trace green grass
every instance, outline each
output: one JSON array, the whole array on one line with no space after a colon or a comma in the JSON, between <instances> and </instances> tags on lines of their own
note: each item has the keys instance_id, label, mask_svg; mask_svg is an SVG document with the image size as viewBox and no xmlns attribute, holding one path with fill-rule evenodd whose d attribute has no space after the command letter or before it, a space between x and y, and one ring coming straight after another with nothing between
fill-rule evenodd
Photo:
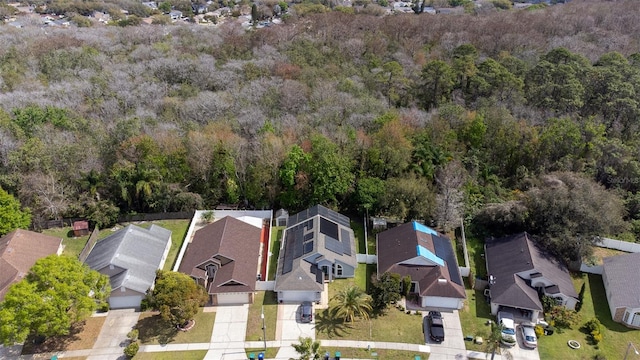
<instances>
[{"instance_id":1,"label":"green grass","mask_svg":"<svg viewBox=\"0 0 640 360\"><path fill-rule=\"evenodd\" d=\"M176 359L187 360L202 360L205 356L208 350L195 350L191 351L164 352L140 352L132 358L138 360L172 360Z\"/></svg>"},{"instance_id":2,"label":"green grass","mask_svg":"<svg viewBox=\"0 0 640 360\"><path fill-rule=\"evenodd\" d=\"M371 277L376 270L376 264L358 264L358 266L356 269L354 278L338 279L334 279L328 286L329 290L328 295L330 300L336 294L340 291L354 285L358 286L361 289L366 292L368 292L370 287L370 281Z\"/></svg>"},{"instance_id":3,"label":"green grass","mask_svg":"<svg viewBox=\"0 0 640 360\"><path fill-rule=\"evenodd\" d=\"M476 277L486 278L487 275L486 270L486 262L484 256L484 241L477 238L471 236L467 236L466 240L467 244L467 248L469 256L470 266L471 270Z\"/></svg>"},{"instance_id":4,"label":"green grass","mask_svg":"<svg viewBox=\"0 0 640 360\"><path fill-rule=\"evenodd\" d=\"M210 312L204 313L202 307L194 318L196 322L195 326L188 331L179 331L168 323L162 320L159 314L155 312L146 312L142 313L136 326L139 330L139 337L142 344L148 345L177 343L206 343L210 342L215 318L215 312Z\"/></svg>"},{"instance_id":5,"label":"green grass","mask_svg":"<svg viewBox=\"0 0 640 360\"><path fill-rule=\"evenodd\" d=\"M271 235L270 252L272 253L269 264L268 275L268 280L275 280L280 249L284 231L285 227L271 227Z\"/></svg>"},{"instance_id":6,"label":"green grass","mask_svg":"<svg viewBox=\"0 0 640 360\"><path fill-rule=\"evenodd\" d=\"M63 254L75 257L79 255L88 240L90 235L82 236L77 238L73 237L73 229L69 226L70 227L56 228L46 229L42 231L43 234L52 236L63 239L62 243L64 247Z\"/></svg>"},{"instance_id":7,"label":"green grass","mask_svg":"<svg viewBox=\"0 0 640 360\"><path fill-rule=\"evenodd\" d=\"M264 358L267 359L271 359L276 357L278 352L280 348L267 348L265 352L263 348L258 348L260 349L245 349L245 351L247 355L247 359L249 359L249 354L253 353L255 357L255 359L257 359L260 352L264 352Z\"/></svg>"},{"instance_id":8,"label":"green grass","mask_svg":"<svg viewBox=\"0 0 640 360\"><path fill-rule=\"evenodd\" d=\"M350 225L354 232L354 234L357 240L356 245L356 249L357 253L365 254L364 225L363 220L359 219L355 219L351 218ZM371 229L368 229L366 242L368 253L371 255L376 254L375 236L372 234Z\"/></svg>"},{"instance_id":9,"label":"green grass","mask_svg":"<svg viewBox=\"0 0 640 360\"><path fill-rule=\"evenodd\" d=\"M429 355L428 353L422 353L406 351L383 349L372 349L369 352L367 349L357 348L343 348L321 347L321 357L322 359L325 351L329 351L330 355L334 356L336 351L340 351L342 358L371 359L400 360L413 360L415 355L419 355L423 359L428 359ZM373 355L377 353L377 357Z\"/></svg>"},{"instance_id":10,"label":"green grass","mask_svg":"<svg viewBox=\"0 0 640 360\"><path fill-rule=\"evenodd\" d=\"M465 302L464 308L459 311L460 318L463 334L463 336L480 336L486 339L489 335L491 330L489 325L487 325L487 320L493 320L493 317L490 312L490 306L485 300L482 291L478 290L472 290L467 287L466 292L467 298ZM471 341L466 341L465 343L467 350L481 351L485 351L485 346L476 344Z\"/></svg>"},{"instance_id":11,"label":"green grass","mask_svg":"<svg viewBox=\"0 0 640 360\"><path fill-rule=\"evenodd\" d=\"M560 353L563 359L571 360L576 359L592 359L596 354L600 354L609 359L622 359L629 342L636 344L640 342L640 330L633 330L613 321L611 317L601 275L588 275L574 278L574 285L578 290L585 281L585 294L582 308L579 313L581 318L579 324L572 329L564 329L560 334L558 330L552 335L539 338L540 359L557 358ZM595 317L603 324L603 339L597 347L587 342L587 334L579 330L582 324ZM581 345L580 349L570 349L566 342L571 339L579 341ZM640 359L640 355L636 357L632 350L629 360Z\"/></svg>"},{"instance_id":12,"label":"green grass","mask_svg":"<svg viewBox=\"0 0 640 360\"><path fill-rule=\"evenodd\" d=\"M261 315L263 307L264 309L264 320L266 328L266 340L275 340L275 334L277 318L277 300L276 293L272 291L261 291L256 293L254 303L249 306L249 311L247 324L246 339L248 341L259 341L263 340L262 320Z\"/></svg>"},{"instance_id":13,"label":"green grass","mask_svg":"<svg viewBox=\"0 0 640 360\"><path fill-rule=\"evenodd\" d=\"M383 315L373 317L369 320L359 319L352 323L346 323L339 319L335 319L331 316L329 311L325 310L316 312L316 335L317 339L349 340L374 341L396 342L418 344L424 344L424 336L422 332L422 316L412 314L410 315L395 308L391 308Z\"/></svg>"}]
</instances>

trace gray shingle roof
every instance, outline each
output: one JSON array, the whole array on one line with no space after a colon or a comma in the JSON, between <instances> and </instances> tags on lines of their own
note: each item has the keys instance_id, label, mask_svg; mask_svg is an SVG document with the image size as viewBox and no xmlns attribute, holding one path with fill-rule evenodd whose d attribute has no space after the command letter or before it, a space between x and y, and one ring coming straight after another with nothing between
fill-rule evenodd
<instances>
[{"instance_id":1,"label":"gray shingle roof","mask_svg":"<svg viewBox=\"0 0 640 360\"><path fill-rule=\"evenodd\" d=\"M154 283L156 276L156 272L159 268L167 245L171 240L171 231L153 224L148 230L134 225L129 225L95 244L85 262L89 267L102 273L117 272L110 274L110 281L113 290L123 287L142 293L146 292ZM115 269L110 269L111 265Z\"/></svg>"},{"instance_id":2,"label":"gray shingle roof","mask_svg":"<svg viewBox=\"0 0 640 360\"><path fill-rule=\"evenodd\" d=\"M623 307L640 308L640 284L634 278L640 271L640 253L627 254L604 258L603 261L603 273L606 274L607 282L606 286L607 290L610 294L610 307L615 308Z\"/></svg>"},{"instance_id":3,"label":"gray shingle roof","mask_svg":"<svg viewBox=\"0 0 640 360\"><path fill-rule=\"evenodd\" d=\"M350 222L349 218L319 204L313 207L291 216L288 218L282 247L279 258L275 286L275 291L291 290L308 291L323 291L322 277L318 276L316 264L320 261L336 264L341 264L349 266L355 269L357 266L355 238L353 231L350 227Z\"/></svg>"},{"instance_id":4,"label":"gray shingle roof","mask_svg":"<svg viewBox=\"0 0 640 360\"><path fill-rule=\"evenodd\" d=\"M527 281L519 277L517 273L534 270L542 274L545 278L554 283L562 294L574 298L578 297L567 269L559 262L548 254L542 252L530 238L526 232L496 239L488 239L485 245L488 273L496 278L491 288L491 296L492 302L508 306L537 310L542 310L542 305L539 300L535 289L531 288Z\"/></svg>"}]
</instances>

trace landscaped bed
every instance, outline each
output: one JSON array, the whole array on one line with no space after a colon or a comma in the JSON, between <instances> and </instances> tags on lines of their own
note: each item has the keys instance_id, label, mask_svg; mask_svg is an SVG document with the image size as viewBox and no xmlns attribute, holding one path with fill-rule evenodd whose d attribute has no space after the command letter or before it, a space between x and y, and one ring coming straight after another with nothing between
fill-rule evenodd
<instances>
[{"instance_id":1,"label":"landscaped bed","mask_svg":"<svg viewBox=\"0 0 640 360\"><path fill-rule=\"evenodd\" d=\"M195 326L188 331L179 331L177 328L166 322L161 318L158 312L145 312L141 314L137 326L139 333L139 338L142 344L147 345L178 343L206 343L210 342L215 318L215 312L203 312L202 307L194 318L195 322Z\"/></svg>"}]
</instances>

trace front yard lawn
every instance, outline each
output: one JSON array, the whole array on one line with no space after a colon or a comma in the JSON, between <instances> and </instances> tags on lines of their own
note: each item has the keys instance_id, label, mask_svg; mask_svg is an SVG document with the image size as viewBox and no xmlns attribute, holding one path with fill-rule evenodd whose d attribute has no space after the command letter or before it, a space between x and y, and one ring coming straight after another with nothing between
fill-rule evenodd
<instances>
[{"instance_id":1,"label":"front yard lawn","mask_svg":"<svg viewBox=\"0 0 640 360\"><path fill-rule=\"evenodd\" d=\"M264 320L266 328L266 341L275 340L275 334L277 318L277 300L276 293L272 291L258 291L255 296L254 303L250 304L247 323L246 338L247 341L259 341L263 340L262 320L261 315L263 308L264 310Z\"/></svg>"},{"instance_id":2,"label":"front yard lawn","mask_svg":"<svg viewBox=\"0 0 640 360\"><path fill-rule=\"evenodd\" d=\"M370 282L371 276L375 273L376 269L376 264L358 264L358 266L356 269L354 278L338 279L334 279L328 286L329 290L328 295L330 300L334 296L340 291L354 285L358 286L362 291L368 292L370 286Z\"/></svg>"},{"instance_id":3,"label":"front yard lawn","mask_svg":"<svg viewBox=\"0 0 640 360\"><path fill-rule=\"evenodd\" d=\"M75 350L90 349L92 348L100 332L106 318L104 317L90 317L83 322L73 326L69 335L65 336L59 336L47 338L44 343L36 345L31 341L27 340L22 350L22 354L34 354L48 352L55 352Z\"/></svg>"},{"instance_id":4,"label":"front yard lawn","mask_svg":"<svg viewBox=\"0 0 640 360\"><path fill-rule=\"evenodd\" d=\"M330 355L334 356L336 351L340 351L342 358L369 359L401 360L410 360L414 359L415 355L419 355L423 359L429 359L429 353L422 353L406 351L383 349L371 349L369 352L367 349L357 348L342 348L322 347L321 345L321 359L325 351L329 351ZM377 353L377 356L373 355Z\"/></svg>"},{"instance_id":5,"label":"front yard lawn","mask_svg":"<svg viewBox=\"0 0 640 360\"><path fill-rule=\"evenodd\" d=\"M188 360L201 360L206 356L207 350L195 350L193 351L188 351L166 352L140 352L133 357L133 359L138 360L171 360L175 359Z\"/></svg>"},{"instance_id":6,"label":"front yard lawn","mask_svg":"<svg viewBox=\"0 0 640 360\"><path fill-rule=\"evenodd\" d=\"M339 319L335 319L330 315L329 310L325 310L316 312L316 339L375 341L396 342L418 344L424 344L424 336L422 332L422 316L412 314L408 314L395 308L389 308L385 315L373 317L369 320L359 319L352 323L346 323Z\"/></svg>"},{"instance_id":7,"label":"front yard lawn","mask_svg":"<svg viewBox=\"0 0 640 360\"><path fill-rule=\"evenodd\" d=\"M209 343L211 339L212 331L215 318L215 312L208 312L204 313L202 307L194 319L196 322L194 327L188 331L180 331L170 324L164 321L160 316L158 312L145 312L141 314L138 323L136 327L139 331L139 338L142 344L147 345L151 345L175 343Z\"/></svg>"},{"instance_id":8,"label":"front yard lawn","mask_svg":"<svg viewBox=\"0 0 640 360\"><path fill-rule=\"evenodd\" d=\"M276 357L278 352L280 348L267 348L265 352L263 348L258 348L260 349L245 349L247 356L246 358L249 359L249 354L253 353L255 357L255 359L257 359L259 355L258 354L262 352L263 354L264 352L264 358L267 359L272 359Z\"/></svg>"},{"instance_id":9,"label":"front yard lawn","mask_svg":"<svg viewBox=\"0 0 640 360\"><path fill-rule=\"evenodd\" d=\"M471 336L475 337L479 336L485 339L489 336L491 329L487 322L489 320L494 320L494 318L490 312L490 305L486 302L482 291L469 289L467 285L466 294L467 298L465 302L464 308L459 311L460 320L463 332L463 336ZM481 351L485 351L485 345L478 345L471 341L466 341L465 345L468 350Z\"/></svg>"},{"instance_id":10,"label":"front yard lawn","mask_svg":"<svg viewBox=\"0 0 640 360\"><path fill-rule=\"evenodd\" d=\"M590 274L574 278L574 285L578 290L585 282L585 291L582 308L580 312L580 323L572 329L557 331L552 335L539 338L539 350L541 359L548 359L561 357L568 360L577 359L592 359L597 355L601 355L611 360L623 358L629 342L636 344L640 343L640 330L633 330L613 321L611 317L601 276ZM603 340L597 345L591 345L587 340L587 334L579 329L583 324L595 317L603 324ZM570 349L566 343L570 340L577 340L582 346L578 349ZM640 359L632 350L630 359Z\"/></svg>"}]
</instances>

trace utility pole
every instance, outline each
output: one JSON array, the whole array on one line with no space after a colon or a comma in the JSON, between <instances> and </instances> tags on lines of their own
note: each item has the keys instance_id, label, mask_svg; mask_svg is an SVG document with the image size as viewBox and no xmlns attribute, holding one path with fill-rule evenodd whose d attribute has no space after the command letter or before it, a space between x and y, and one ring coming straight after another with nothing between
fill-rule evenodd
<instances>
[{"instance_id":1,"label":"utility pole","mask_svg":"<svg viewBox=\"0 0 640 360\"><path fill-rule=\"evenodd\" d=\"M266 330L264 312L264 306L262 306L262 310L261 314L262 324L263 336L264 348L265 354L267 349L266 342Z\"/></svg>"}]
</instances>

